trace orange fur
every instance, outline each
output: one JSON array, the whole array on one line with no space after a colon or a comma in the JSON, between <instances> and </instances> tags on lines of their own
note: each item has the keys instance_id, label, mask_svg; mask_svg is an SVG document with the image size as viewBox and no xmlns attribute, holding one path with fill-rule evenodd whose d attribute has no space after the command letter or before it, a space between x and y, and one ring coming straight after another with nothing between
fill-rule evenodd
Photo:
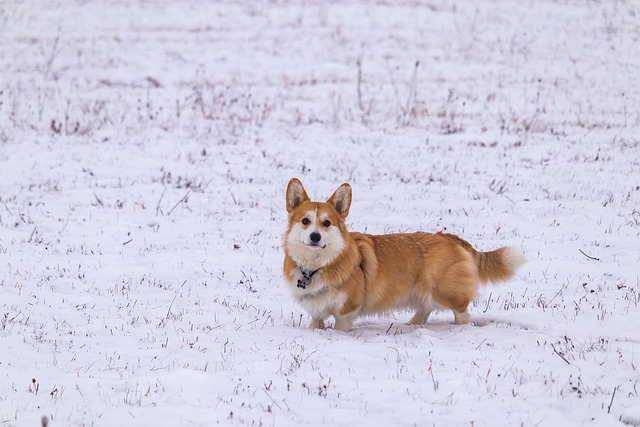
<instances>
[{"instance_id":1,"label":"orange fur","mask_svg":"<svg viewBox=\"0 0 640 427\"><path fill-rule=\"evenodd\" d=\"M289 213L289 223L285 238L284 276L291 286L294 296L309 312L312 318L310 327L324 327L324 321L329 315L336 318L336 329L349 330L356 316L376 314L399 309L411 309L416 311L409 324L425 324L433 309L452 309L457 325L469 321L468 306L476 297L478 284L503 281L511 278L525 259L517 251L506 247L490 252L478 252L468 242L452 234L419 232L404 234L372 235L348 231L344 223L351 203L351 187L344 183L327 202L311 202L299 180L293 178L287 189L287 209ZM307 287L301 288L295 284L302 276L301 270L308 272L315 271ZM315 243L311 238L314 233L319 242Z\"/></svg>"}]
</instances>

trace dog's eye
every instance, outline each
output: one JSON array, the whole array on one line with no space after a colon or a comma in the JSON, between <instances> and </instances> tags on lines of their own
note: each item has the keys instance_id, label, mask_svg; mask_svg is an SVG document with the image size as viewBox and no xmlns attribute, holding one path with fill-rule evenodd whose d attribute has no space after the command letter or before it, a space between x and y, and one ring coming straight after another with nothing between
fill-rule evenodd
<instances>
[{"instance_id":1,"label":"dog's eye","mask_svg":"<svg viewBox=\"0 0 640 427\"><path fill-rule=\"evenodd\" d=\"M305 218L301 221L303 225L308 225L310 224L310 220L307 218Z\"/></svg>"},{"instance_id":2,"label":"dog's eye","mask_svg":"<svg viewBox=\"0 0 640 427\"><path fill-rule=\"evenodd\" d=\"M323 226L326 227L327 227L331 226L331 222L329 220L325 220L323 223Z\"/></svg>"}]
</instances>

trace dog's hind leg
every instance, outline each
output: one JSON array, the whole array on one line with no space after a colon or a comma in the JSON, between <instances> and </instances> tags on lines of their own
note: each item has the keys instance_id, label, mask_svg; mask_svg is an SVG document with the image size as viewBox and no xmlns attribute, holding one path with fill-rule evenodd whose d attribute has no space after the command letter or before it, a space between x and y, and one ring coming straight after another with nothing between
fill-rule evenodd
<instances>
[{"instance_id":1,"label":"dog's hind leg","mask_svg":"<svg viewBox=\"0 0 640 427\"><path fill-rule=\"evenodd\" d=\"M466 310L462 312L459 312L455 310L452 310L454 314L454 322L457 326L458 325L468 324L470 319L470 315L468 311Z\"/></svg>"},{"instance_id":2,"label":"dog's hind leg","mask_svg":"<svg viewBox=\"0 0 640 427\"><path fill-rule=\"evenodd\" d=\"M431 313L431 310L427 310L423 308L419 308L414 315L406 324L407 325L425 325Z\"/></svg>"},{"instance_id":3,"label":"dog's hind leg","mask_svg":"<svg viewBox=\"0 0 640 427\"><path fill-rule=\"evenodd\" d=\"M469 323L470 317L468 311L468 307L475 297L479 280L476 266L469 258L469 254L463 252L464 257L459 261L450 265L447 272L438 280L438 284L433 288L433 296L434 300L439 306L452 310L455 318L455 324L459 325Z\"/></svg>"}]
</instances>

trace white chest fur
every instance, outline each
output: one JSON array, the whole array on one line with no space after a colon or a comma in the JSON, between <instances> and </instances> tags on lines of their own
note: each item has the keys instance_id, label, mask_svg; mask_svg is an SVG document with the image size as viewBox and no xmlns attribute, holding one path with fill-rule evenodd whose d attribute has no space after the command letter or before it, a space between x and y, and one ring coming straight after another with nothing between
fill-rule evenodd
<instances>
[{"instance_id":1,"label":"white chest fur","mask_svg":"<svg viewBox=\"0 0 640 427\"><path fill-rule=\"evenodd\" d=\"M346 300L346 295L333 287L323 282L321 271L315 274L305 289L297 288L297 281L302 278L301 272L296 268L293 282L288 283L297 302L301 304L313 319L322 320L326 319L330 315L335 315L339 313Z\"/></svg>"}]
</instances>

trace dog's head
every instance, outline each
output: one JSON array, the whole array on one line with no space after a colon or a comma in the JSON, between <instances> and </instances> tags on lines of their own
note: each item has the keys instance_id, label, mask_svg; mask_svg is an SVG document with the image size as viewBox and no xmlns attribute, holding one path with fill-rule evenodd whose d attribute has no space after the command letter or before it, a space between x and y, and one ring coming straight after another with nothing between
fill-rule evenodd
<instances>
[{"instance_id":1,"label":"dog's head","mask_svg":"<svg viewBox=\"0 0 640 427\"><path fill-rule=\"evenodd\" d=\"M297 178L292 178L288 185L286 193L286 206L289 216L289 224L285 239L285 244L287 252L299 266L309 270L314 270L322 267L332 262L342 251L345 245L345 237L348 233L344 222L349 212L352 195L350 184L342 184L326 202L314 202L310 200L301 182Z\"/></svg>"}]
</instances>

